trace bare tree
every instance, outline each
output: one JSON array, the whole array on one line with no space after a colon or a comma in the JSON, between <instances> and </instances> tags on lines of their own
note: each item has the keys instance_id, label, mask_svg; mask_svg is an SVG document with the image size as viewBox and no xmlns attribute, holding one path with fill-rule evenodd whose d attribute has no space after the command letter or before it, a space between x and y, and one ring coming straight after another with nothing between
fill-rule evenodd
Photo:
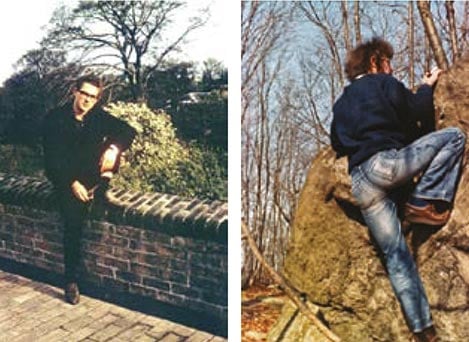
<instances>
[{"instance_id":1,"label":"bare tree","mask_svg":"<svg viewBox=\"0 0 469 342\"><path fill-rule=\"evenodd\" d=\"M312 92L312 84L306 81L297 82L298 79L306 80L306 75L294 61L293 55L288 48L289 27L295 6L286 7L275 2L247 2L242 4L242 80L242 217L261 252L276 269L281 267L289 234L289 228L307 168L318 145L327 146L327 128L324 118L320 118ZM245 244L244 248L243 283L246 287L253 282L269 278L262 266Z\"/></svg>"},{"instance_id":2,"label":"bare tree","mask_svg":"<svg viewBox=\"0 0 469 342\"><path fill-rule=\"evenodd\" d=\"M427 0L423 0L421 1L417 1L417 7L419 11L422 22L425 29L426 34L429 40L431 48L435 57L438 67L442 69L448 69L449 65L442 43L440 36L437 31L433 20L433 16L430 7L430 2Z\"/></svg>"},{"instance_id":3,"label":"bare tree","mask_svg":"<svg viewBox=\"0 0 469 342\"><path fill-rule=\"evenodd\" d=\"M408 36L409 58L409 87L412 89L415 83L415 70L414 66L415 54L414 31L415 27L414 22L414 14L413 1L411 0L408 3L408 18L409 16L408 25Z\"/></svg>"},{"instance_id":4,"label":"bare tree","mask_svg":"<svg viewBox=\"0 0 469 342\"><path fill-rule=\"evenodd\" d=\"M462 25L461 30L461 42L462 42L461 46L461 50L463 51L468 48L469 42L469 2L464 2L463 15Z\"/></svg>"},{"instance_id":5,"label":"bare tree","mask_svg":"<svg viewBox=\"0 0 469 342\"><path fill-rule=\"evenodd\" d=\"M343 24L344 39L346 51L350 51L352 47L352 44L350 38L348 20L347 0L342 0L341 3L341 8Z\"/></svg>"},{"instance_id":6,"label":"bare tree","mask_svg":"<svg viewBox=\"0 0 469 342\"><path fill-rule=\"evenodd\" d=\"M242 152L243 156L242 165L242 216L245 223L253 233L253 237L263 254L271 243L271 237L277 234L269 224L272 213L272 189L273 179L271 174L272 166L272 131L274 91L281 68L281 38L285 33L289 9L274 2L265 3L253 2L242 2L242 9L242 106ZM262 277L260 265L254 257L249 249L244 246L243 283L248 284Z\"/></svg>"},{"instance_id":7,"label":"bare tree","mask_svg":"<svg viewBox=\"0 0 469 342\"><path fill-rule=\"evenodd\" d=\"M264 4L257 1L249 2L244 1L241 3L242 9L242 21L241 48L242 70L241 74L242 82L242 91L243 103L241 123L246 119L247 107L251 104L250 97L255 87L252 80L263 61L265 61L274 48L282 33L282 17L283 13L279 12L277 4ZM270 6L270 8L265 7Z\"/></svg>"},{"instance_id":8,"label":"bare tree","mask_svg":"<svg viewBox=\"0 0 469 342\"><path fill-rule=\"evenodd\" d=\"M354 19L355 37L355 41L357 45L362 41L361 33L360 14L360 4L359 0L355 0L354 3Z\"/></svg>"},{"instance_id":9,"label":"bare tree","mask_svg":"<svg viewBox=\"0 0 469 342\"><path fill-rule=\"evenodd\" d=\"M130 87L135 100L144 98L146 83L154 70L158 68L172 52L176 51L189 33L206 23L206 17L201 14L189 19L185 25L179 25L184 28L176 33L171 40L167 40L170 26L172 34L176 32L175 27L170 25L174 19L174 15L184 7L184 3L179 1L81 1L76 9L68 12L65 6L56 11L52 20L52 27L49 31L48 35L42 42L43 46L54 50L73 51L74 57L82 66L111 68L123 74Z\"/></svg>"},{"instance_id":10,"label":"bare tree","mask_svg":"<svg viewBox=\"0 0 469 342\"><path fill-rule=\"evenodd\" d=\"M452 57L452 61L453 63L458 59L460 54L459 51L457 39L457 34L455 17L454 2L455 1L445 1L445 6L447 14L447 17L449 29L449 33L451 45Z\"/></svg>"},{"instance_id":11,"label":"bare tree","mask_svg":"<svg viewBox=\"0 0 469 342\"><path fill-rule=\"evenodd\" d=\"M331 18L330 14L331 8L331 2L319 2L308 1L306 2L299 2L298 6L308 21L312 23L321 33L327 42L326 46L329 53L329 57L332 68L328 73L331 90L331 104L335 101L337 89L343 88L345 82L344 77L344 73L342 69L342 56L338 44L340 35L341 37L341 32L339 28L333 28L329 21Z\"/></svg>"}]
</instances>

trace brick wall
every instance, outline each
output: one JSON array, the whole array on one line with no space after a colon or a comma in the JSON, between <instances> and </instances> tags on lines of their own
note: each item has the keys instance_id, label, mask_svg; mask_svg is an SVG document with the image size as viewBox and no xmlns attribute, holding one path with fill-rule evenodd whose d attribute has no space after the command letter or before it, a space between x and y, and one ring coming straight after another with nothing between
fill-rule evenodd
<instances>
[{"instance_id":1,"label":"brick wall","mask_svg":"<svg viewBox=\"0 0 469 342\"><path fill-rule=\"evenodd\" d=\"M218 201L206 201L195 199L185 199L172 195L157 193L141 193L124 190L112 189L109 193L109 203L95 204L91 211L91 220L85 228L83 242L84 275L87 281L110 290L123 291L215 316L223 321L227 320L227 203ZM55 272L63 273L62 227L55 197L51 184L44 180L0 173L0 256Z\"/></svg>"}]
</instances>

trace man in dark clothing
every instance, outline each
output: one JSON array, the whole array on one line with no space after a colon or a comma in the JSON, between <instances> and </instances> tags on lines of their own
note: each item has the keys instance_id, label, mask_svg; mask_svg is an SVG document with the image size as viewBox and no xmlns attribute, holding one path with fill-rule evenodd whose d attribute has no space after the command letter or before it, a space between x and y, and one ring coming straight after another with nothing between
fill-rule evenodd
<instances>
[{"instance_id":1,"label":"man in dark clothing","mask_svg":"<svg viewBox=\"0 0 469 342\"><path fill-rule=\"evenodd\" d=\"M130 147L135 135L135 130L126 123L96 107L103 89L103 84L99 78L91 77L84 77L78 81L73 92L74 98L73 102L51 112L45 119L43 126L43 141L46 175L53 184L57 193L64 225L65 299L72 304L79 303L78 274L78 269L80 258L82 228L86 219L90 204L94 196L94 191L98 187L101 194L107 189L110 178L117 171L121 152Z\"/></svg>"},{"instance_id":2,"label":"man in dark clothing","mask_svg":"<svg viewBox=\"0 0 469 342\"><path fill-rule=\"evenodd\" d=\"M381 250L393 289L400 303L407 321L416 341L436 341L437 337L431 317L428 301L414 261L403 236L397 210L402 187L421 174L405 206L405 218L408 222L430 225L444 225L448 220L457 185L465 143L465 135L457 128L447 128L418 137L415 133L422 123L434 122L433 87L442 71L438 69L424 76L422 86L414 93L393 77L390 61L394 53L390 44L377 38L360 45L349 53L346 64L346 74L351 81L333 107L334 114L331 129L331 142L338 156L347 156L352 183L352 193L356 199L371 234Z\"/></svg>"}]
</instances>

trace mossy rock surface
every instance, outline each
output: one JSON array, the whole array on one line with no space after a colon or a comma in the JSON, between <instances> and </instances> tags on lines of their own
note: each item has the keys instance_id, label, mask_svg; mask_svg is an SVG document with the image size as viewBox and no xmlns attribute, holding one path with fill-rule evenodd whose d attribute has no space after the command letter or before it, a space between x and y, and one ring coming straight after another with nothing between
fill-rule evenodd
<instances>
[{"instance_id":1,"label":"mossy rock surface","mask_svg":"<svg viewBox=\"0 0 469 342\"><path fill-rule=\"evenodd\" d=\"M411 337L399 305L392 291L386 272L350 193L350 181L347 171L347 161L343 158L336 161L334 152L329 148L320 152L313 162L299 200L283 271L291 284L305 295L308 300L319 308L324 319L334 333L341 337L343 341L409 341ZM469 175L465 164L462 174L453 212L449 223L440 229L423 226L411 226L406 238L415 258L428 295L436 327L442 341L469 341ZM435 104L437 111L438 127L459 126L469 135L469 58L465 58L442 76L435 90ZM307 342L310 323L304 320L305 327L299 328L303 335L294 337Z\"/></svg>"}]
</instances>

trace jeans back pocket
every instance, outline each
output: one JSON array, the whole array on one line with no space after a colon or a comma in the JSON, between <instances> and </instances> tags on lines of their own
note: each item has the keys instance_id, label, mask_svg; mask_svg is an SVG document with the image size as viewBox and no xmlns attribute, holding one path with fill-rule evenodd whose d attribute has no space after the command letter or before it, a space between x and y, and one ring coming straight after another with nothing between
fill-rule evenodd
<instances>
[{"instance_id":1,"label":"jeans back pocket","mask_svg":"<svg viewBox=\"0 0 469 342\"><path fill-rule=\"evenodd\" d=\"M369 159L366 163L367 165L366 170L367 176L372 183L379 186L384 187L388 187L392 185L395 177L396 171L396 150L393 149L377 153Z\"/></svg>"}]
</instances>

